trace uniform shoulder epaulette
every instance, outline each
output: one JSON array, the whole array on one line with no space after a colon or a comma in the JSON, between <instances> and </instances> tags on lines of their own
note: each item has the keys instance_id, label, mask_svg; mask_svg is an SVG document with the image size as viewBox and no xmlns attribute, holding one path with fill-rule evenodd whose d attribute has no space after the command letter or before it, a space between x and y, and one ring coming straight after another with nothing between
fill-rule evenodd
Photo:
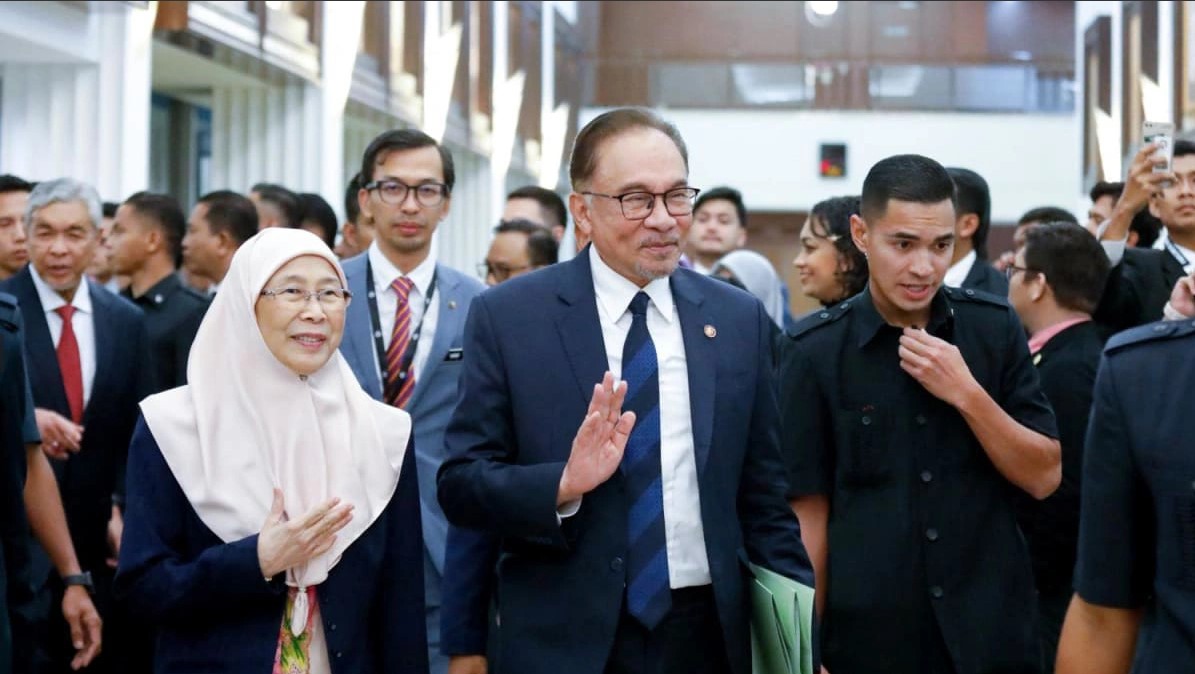
<instances>
[{"instance_id":1,"label":"uniform shoulder epaulette","mask_svg":"<svg viewBox=\"0 0 1195 674\"><path fill-rule=\"evenodd\" d=\"M1010 306L1006 296L1004 297L984 291L970 288L959 288L947 286L943 286L946 295L950 300L966 301L984 304L989 304L1007 308Z\"/></svg>"},{"instance_id":2,"label":"uniform shoulder epaulette","mask_svg":"<svg viewBox=\"0 0 1195 674\"><path fill-rule=\"evenodd\" d=\"M0 292L0 328L12 332L16 332L18 324L18 320L17 313L19 309L17 300L14 296Z\"/></svg>"},{"instance_id":3,"label":"uniform shoulder epaulette","mask_svg":"<svg viewBox=\"0 0 1195 674\"><path fill-rule=\"evenodd\" d=\"M1110 338L1105 347L1105 353L1110 354L1134 345L1183 337L1195 334L1195 320L1187 319L1179 321L1163 321L1140 326L1115 334Z\"/></svg>"},{"instance_id":4,"label":"uniform shoulder epaulette","mask_svg":"<svg viewBox=\"0 0 1195 674\"><path fill-rule=\"evenodd\" d=\"M834 323L847 314L853 305L849 299L835 305L813 311L799 319L788 335L792 338L797 338L818 328Z\"/></svg>"},{"instance_id":5,"label":"uniform shoulder epaulette","mask_svg":"<svg viewBox=\"0 0 1195 674\"><path fill-rule=\"evenodd\" d=\"M209 297L191 287L181 284L180 289L184 295L206 304L209 300Z\"/></svg>"}]
</instances>

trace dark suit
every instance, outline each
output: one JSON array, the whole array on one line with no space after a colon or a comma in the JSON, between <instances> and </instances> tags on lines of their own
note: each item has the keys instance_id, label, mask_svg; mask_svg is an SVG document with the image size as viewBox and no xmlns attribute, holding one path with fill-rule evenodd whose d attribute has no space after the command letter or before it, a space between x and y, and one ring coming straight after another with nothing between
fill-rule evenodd
<instances>
[{"instance_id":1,"label":"dark suit","mask_svg":"<svg viewBox=\"0 0 1195 674\"><path fill-rule=\"evenodd\" d=\"M288 591L282 580L264 582L257 555L257 535L225 544L201 521L183 493L146 424L140 422L130 450L128 515L116 588L136 612L157 624L156 674L236 674L271 671ZM332 674L427 674L427 651L423 601L423 549L420 530L418 485L412 451L409 446L396 491L380 517L349 547L316 592Z\"/></svg>"},{"instance_id":2,"label":"dark suit","mask_svg":"<svg viewBox=\"0 0 1195 674\"><path fill-rule=\"evenodd\" d=\"M1002 297L1007 297L1008 291L1008 282L1006 276L994 268L987 260L977 257L975 261L963 282L961 287L984 291Z\"/></svg>"},{"instance_id":3,"label":"dark suit","mask_svg":"<svg viewBox=\"0 0 1195 674\"><path fill-rule=\"evenodd\" d=\"M1072 574L1075 564L1079 522L1080 490L1083 450L1092 404L1092 393L1103 348L1100 329L1094 322L1088 321L1067 328L1050 339L1033 358L1042 389L1055 412L1062 452L1062 479L1059 488L1044 501L1036 501L1025 495L1019 495L1017 507L1018 520L1027 541L1038 593L1039 626L1042 638L1044 671L1052 671L1062 622L1072 594Z\"/></svg>"},{"instance_id":4,"label":"dark suit","mask_svg":"<svg viewBox=\"0 0 1195 674\"><path fill-rule=\"evenodd\" d=\"M1143 324L1160 320L1165 306L1176 283L1184 274L1183 265L1166 250L1126 248L1122 261L1111 269L1102 299L1094 315L1095 320L1101 325L1105 336Z\"/></svg>"},{"instance_id":5,"label":"dark suit","mask_svg":"<svg viewBox=\"0 0 1195 674\"><path fill-rule=\"evenodd\" d=\"M0 293L0 671L29 671L30 665L26 660L31 629L29 612L34 599L33 588L30 582L29 529L22 496L26 473L24 423L27 410L27 383L23 348L22 319L14 297Z\"/></svg>"},{"instance_id":6,"label":"dark suit","mask_svg":"<svg viewBox=\"0 0 1195 674\"><path fill-rule=\"evenodd\" d=\"M52 461L75 551L82 569L96 575L96 606L104 621L104 643L109 645L118 621L109 620L112 609L107 554L107 529L114 497L123 494L125 461L139 403L151 390L152 374L148 364L148 339L142 312L132 304L87 280L93 308L96 370L82 422L84 432L80 451L64 461ZM35 406L48 409L70 419L70 410L58 364L56 349L29 267L1 284L0 289L17 296L25 323L25 345ZM73 654L60 614L51 609L50 651L59 660ZM59 602L62 587L51 570L48 558L38 549L35 558L35 585L47 585ZM105 671L105 663L120 655L107 647L89 671Z\"/></svg>"},{"instance_id":7,"label":"dark suit","mask_svg":"<svg viewBox=\"0 0 1195 674\"><path fill-rule=\"evenodd\" d=\"M560 478L593 389L609 368L596 301L588 251L567 262L506 282L474 299L466 326L460 400L445 437L449 458L439 473L439 499L452 523L484 530L502 537L497 581L501 608L501 671L522 674L597 674L603 671L620 628L627 577L627 511L621 471L583 498L578 513L558 523L556 497ZM705 542L717 615L732 672L750 674L749 605L743 565L748 559L812 586L812 570L801 543L798 523L787 503L777 432L778 421L771 357L771 322L758 301L726 284L680 268L671 277L671 289L679 318L687 365L693 441Z\"/></svg>"}]
</instances>

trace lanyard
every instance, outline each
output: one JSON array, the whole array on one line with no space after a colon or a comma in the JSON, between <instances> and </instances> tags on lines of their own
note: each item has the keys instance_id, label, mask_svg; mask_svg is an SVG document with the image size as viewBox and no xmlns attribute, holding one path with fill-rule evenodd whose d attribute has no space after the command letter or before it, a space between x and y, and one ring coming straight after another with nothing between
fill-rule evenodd
<instances>
[{"instance_id":1,"label":"lanyard","mask_svg":"<svg viewBox=\"0 0 1195 674\"><path fill-rule=\"evenodd\" d=\"M371 263L367 256L366 263L368 297L374 341L379 365L383 390L386 388L389 376L386 366L387 360L376 295L377 293ZM435 292L437 283L437 272L433 271L433 276L423 303L423 310L419 321L411 332L410 339L400 361L399 380L404 379L412 364L420 337L424 321L427 316L431 302Z\"/></svg>"},{"instance_id":2,"label":"lanyard","mask_svg":"<svg viewBox=\"0 0 1195 674\"><path fill-rule=\"evenodd\" d=\"M1178 262L1185 272L1189 269L1190 262L1187 258L1174 242L1168 238L1166 241L1165 246L1167 250Z\"/></svg>"}]
</instances>

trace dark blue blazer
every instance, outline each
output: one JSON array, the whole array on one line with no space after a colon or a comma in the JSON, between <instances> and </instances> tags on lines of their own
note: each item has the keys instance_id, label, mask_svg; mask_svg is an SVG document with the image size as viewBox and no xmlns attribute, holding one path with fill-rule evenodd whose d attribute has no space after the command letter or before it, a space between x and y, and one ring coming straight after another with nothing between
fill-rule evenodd
<instances>
[{"instance_id":1,"label":"dark blue blazer","mask_svg":"<svg viewBox=\"0 0 1195 674\"><path fill-rule=\"evenodd\" d=\"M439 473L439 500L452 524L484 530L501 537L498 574L501 620L499 659L503 671L524 674L601 674L609 654L621 613L626 578L627 512L620 472L584 498L577 514L558 523L555 501L560 478L593 389L608 368L587 251L572 260L499 285L473 300L466 326L460 400L445 437L449 458ZM744 563L749 559L811 586L814 575L800 539L799 525L785 498L786 485L778 447L778 414L772 370L771 322L758 300L723 282L681 268L670 277L685 346L702 519L714 595L734 674L750 673L749 604Z\"/></svg>"},{"instance_id":2,"label":"dark blue blazer","mask_svg":"<svg viewBox=\"0 0 1195 674\"><path fill-rule=\"evenodd\" d=\"M125 460L141 400L153 390L152 369L147 361L148 339L143 314L137 307L94 283L88 284L93 307L96 356L96 373L82 422L84 429L81 450L65 461L51 461L59 486L76 554L83 569L102 569L107 555L107 524L110 519L112 496L124 491ZM0 285L0 289L17 297L25 323L25 346L35 407L51 410L69 418L70 412L59 369L55 346L30 271L27 267Z\"/></svg>"},{"instance_id":3,"label":"dark blue blazer","mask_svg":"<svg viewBox=\"0 0 1195 674\"><path fill-rule=\"evenodd\" d=\"M184 495L146 424L140 421L130 449L126 520L115 586L116 595L126 598L132 610L156 624L155 674L239 674L271 671L286 600L286 587L279 578L266 583L258 564L256 535L225 544L203 524ZM416 470L409 445L397 489L384 513L345 552L317 593L333 674L428 674L423 594L423 550Z\"/></svg>"}]
</instances>

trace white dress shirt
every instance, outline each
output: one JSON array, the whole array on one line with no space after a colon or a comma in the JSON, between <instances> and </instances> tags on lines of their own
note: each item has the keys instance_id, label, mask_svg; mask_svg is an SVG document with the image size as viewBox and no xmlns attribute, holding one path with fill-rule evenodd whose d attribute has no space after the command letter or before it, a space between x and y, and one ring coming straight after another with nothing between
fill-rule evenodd
<instances>
[{"instance_id":1,"label":"white dress shirt","mask_svg":"<svg viewBox=\"0 0 1195 674\"><path fill-rule=\"evenodd\" d=\"M973 250L949 268L944 277L943 284L952 287L961 287L971 270L977 259L977 253Z\"/></svg>"},{"instance_id":2,"label":"white dress shirt","mask_svg":"<svg viewBox=\"0 0 1195 674\"><path fill-rule=\"evenodd\" d=\"M410 320L409 325L412 332L423 321L413 363L416 386L430 356L439 314L438 302L433 300L424 316L424 303L435 273L435 261L430 255L408 275L414 284L409 293ZM368 250L375 288L378 312L384 348L389 348L398 306L398 294L390 285L397 279L405 275L380 251L375 240Z\"/></svg>"},{"instance_id":3,"label":"white dress shirt","mask_svg":"<svg viewBox=\"0 0 1195 674\"><path fill-rule=\"evenodd\" d=\"M671 589L704 585L711 582L702 520L692 428L688 375L680 320L673 299L668 278L654 280L642 289L650 298L647 325L656 350L659 365L661 460L666 542ZM599 316L609 368L614 377L620 377L623 347L632 323L629 304L641 289L605 264L594 247L590 247L590 260Z\"/></svg>"},{"instance_id":4,"label":"white dress shirt","mask_svg":"<svg viewBox=\"0 0 1195 674\"><path fill-rule=\"evenodd\" d=\"M83 391L83 409L87 408L95 377L97 359L95 339L94 314L88 281L85 277L80 282L70 303L76 310L72 317L72 326L78 346L82 373ZM33 265L28 266L42 306L55 349L57 349L63 330L63 320L55 310L69 304L40 277Z\"/></svg>"}]
</instances>

